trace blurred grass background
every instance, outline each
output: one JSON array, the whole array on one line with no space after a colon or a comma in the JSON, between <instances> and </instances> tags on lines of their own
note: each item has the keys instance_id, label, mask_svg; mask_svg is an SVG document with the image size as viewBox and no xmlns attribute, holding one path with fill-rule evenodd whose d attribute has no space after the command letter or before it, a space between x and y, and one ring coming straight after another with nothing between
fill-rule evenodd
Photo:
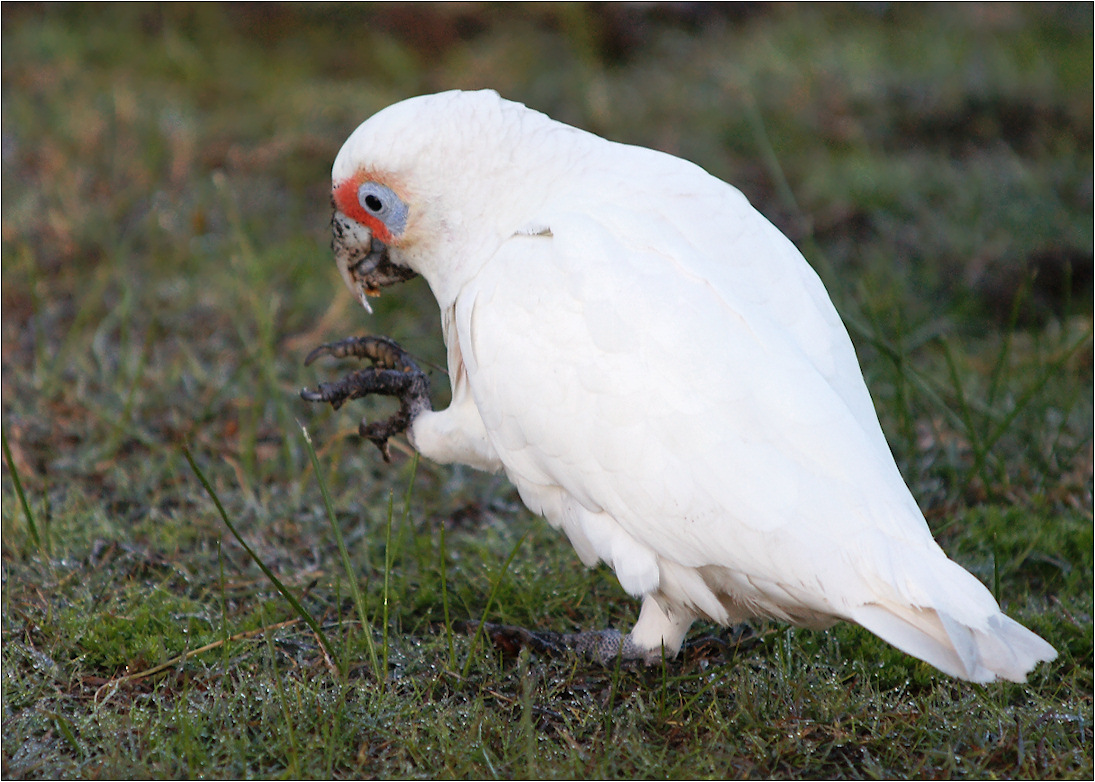
<instances>
[{"instance_id":1,"label":"blurred grass background","mask_svg":"<svg viewBox=\"0 0 1095 782\"><path fill-rule=\"evenodd\" d=\"M17 778L304 776L631 777L1092 777L1092 5L329 4L3 5L2 13L2 411L10 459L3 482L3 776ZM421 281L388 291L368 318L345 292L328 253L329 167L345 136L371 113L403 97L450 88L487 88L618 141L652 146L690 159L737 186L807 253L847 321L897 461L945 548L1063 654L1024 685L981 687L951 681L850 626L820 634L761 623L730 653L689 652L666 668L602 670L578 661L503 656L451 630L454 621L480 617L495 586L488 618L552 630L630 625L636 610L605 569L582 570L566 542L524 511L504 479L420 463L415 480L405 450L388 467L355 434L365 404L334 412L300 403L295 391L335 370L299 364L314 344L353 333L388 333L428 362L444 365L436 308ZM302 624L228 640L295 615L233 541L180 452L185 442L256 552L322 621L337 660L329 661ZM367 628L355 608L298 423L309 426L366 605ZM370 640L390 652L386 672L367 664ZM25 488L30 515L19 506L12 465ZM445 404L445 376L434 372L436 404Z\"/></svg>"}]
</instances>

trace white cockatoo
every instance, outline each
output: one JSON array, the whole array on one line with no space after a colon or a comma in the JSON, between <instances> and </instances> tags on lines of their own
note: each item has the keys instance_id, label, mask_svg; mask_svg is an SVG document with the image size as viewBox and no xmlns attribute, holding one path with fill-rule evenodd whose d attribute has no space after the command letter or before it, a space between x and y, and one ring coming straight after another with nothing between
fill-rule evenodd
<instances>
[{"instance_id":1,"label":"white cockatoo","mask_svg":"<svg viewBox=\"0 0 1095 782\"><path fill-rule=\"evenodd\" d=\"M987 588L942 552L896 467L869 396L851 341L820 280L797 249L734 188L689 162L658 151L608 141L488 92L453 91L403 100L368 119L346 140L333 165L333 249L344 280L365 305L381 286L422 275L439 303L453 398L445 410L431 411L424 377L395 344L381 338L351 338L314 352L367 357L377 366L302 395L336 404L371 392L401 395L404 406L394 421L362 427L382 448L392 431L404 429L416 450L431 460L506 473L527 506L566 534L584 564L608 563L626 592L643 599L637 624L606 651L651 660L676 653L695 618L729 624L759 615L814 628L850 620L951 675L973 681L1022 680L1037 663L1057 656L1049 643L1003 614Z\"/></svg>"}]
</instances>

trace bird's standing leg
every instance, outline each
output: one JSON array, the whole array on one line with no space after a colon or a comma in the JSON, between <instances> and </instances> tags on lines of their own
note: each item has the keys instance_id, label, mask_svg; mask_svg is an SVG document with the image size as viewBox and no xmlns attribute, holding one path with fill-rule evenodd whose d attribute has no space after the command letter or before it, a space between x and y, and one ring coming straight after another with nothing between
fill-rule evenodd
<instances>
[{"instance_id":1,"label":"bird's standing leg","mask_svg":"<svg viewBox=\"0 0 1095 782\"><path fill-rule=\"evenodd\" d=\"M651 664L661 659L660 649L655 653L636 644L630 636L613 629L573 633L560 633L549 631L533 631L517 626L482 623L483 632L497 648L508 654L515 654L522 646L543 654L556 655L570 651L587 657L599 664L612 664L618 657L625 661L641 661ZM480 623L472 621L466 623L467 632L474 633Z\"/></svg>"},{"instance_id":2,"label":"bird's standing leg","mask_svg":"<svg viewBox=\"0 0 1095 782\"><path fill-rule=\"evenodd\" d=\"M349 338L319 346L306 357L305 364L309 364L322 355L330 355L338 358L351 357L366 359L372 364L370 368L354 372L334 382L320 384L317 390L302 389L300 394L303 399L313 402L328 402L337 410L346 401L374 394L397 397L400 401L400 410L385 420L372 422L361 421L359 432L379 448L385 461L390 461L388 439L392 436L406 431L415 417L420 413L431 409L428 378L419 368L407 352L396 343L386 337L366 336Z\"/></svg>"},{"instance_id":3,"label":"bird's standing leg","mask_svg":"<svg viewBox=\"0 0 1095 782\"><path fill-rule=\"evenodd\" d=\"M662 661L662 648L648 649L639 645L632 636L612 629L574 633L558 633L550 631L533 631L517 626L483 623L483 634L506 656L515 656L523 646L537 653L552 656L573 652L582 655L599 664L612 666L618 658L624 662L640 661L650 666ZM690 657L729 659L736 649L750 648L760 639L749 625L734 625L727 638L709 635L684 643L681 649L688 649ZM469 633L474 633L479 623L471 620L464 626ZM664 656L667 660L676 656L667 648Z\"/></svg>"},{"instance_id":4,"label":"bird's standing leg","mask_svg":"<svg viewBox=\"0 0 1095 782\"><path fill-rule=\"evenodd\" d=\"M614 629L573 633L562 633L531 631L524 628L485 623L483 629L495 645L507 651L524 645L540 652L551 654L569 650L584 655L601 664L609 664L619 658L625 661L642 661L650 666L665 658L675 657L695 617L687 613L670 617L659 605L652 595L646 595L636 625L628 635ZM477 624L469 623L473 632Z\"/></svg>"}]
</instances>

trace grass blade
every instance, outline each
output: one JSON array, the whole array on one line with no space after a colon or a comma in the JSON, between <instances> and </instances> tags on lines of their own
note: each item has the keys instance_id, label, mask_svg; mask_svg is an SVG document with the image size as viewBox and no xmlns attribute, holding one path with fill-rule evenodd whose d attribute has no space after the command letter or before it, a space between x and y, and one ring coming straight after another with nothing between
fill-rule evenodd
<instances>
[{"instance_id":1,"label":"grass blade","mask_svg":"<svg viewBox=\"0 0 1095 782\"><path fill-rule=\"evenodd\" d=\"M1042 367L1042 371L1016 400L1011 409L997 424L986 439L986 449L991 449L996 443L1007 431L1013 422L1023 410L1072 357L1079 350L1091 341L1092 334L1090 330L1072 344L1064 348L1054 360Z\"/></svg>"},{"instance_id":2,"label":"grass blade","mask_svg":"<svg viewBox=\"0 0 1095 782\"><path fill-rule=\"evenodd\" d=\"M43 548L43 539L39 534L36 522L23 489L20 477L9 447L4 430L0 427L0 442L5 460L11 473L15 489L25 516L30 533L35 545L40 551L48 556L48 545Z\"/></svg>"},{"instance_id":3,"label":"grass blade","mask_svg":"<svg viewBox=\"0 0 1095 782\"><path fill-rule=\"evenodd\" d=\"M410 474L406 491L403 500L403 507L402 522L405 526L409 522L410 510L410 502L419 463L419 455L416 451L411 461Z\"/></svg>"},{"instance_id":4,"label":"grass blade","mask_svg":"<svg viewBox=\"0 0 1095 782\"><path fill-rule=\"evenodd\" d=\"M445 526L443 522L440 527L440 568L443 612L445 628L448 644L450 669L456 671L456 658L454 640L450 616L447 586L447 559L445 537Z\"/></svg>"},{"instance_id":5,"label":"grass blade","mask_svg":"<svg viewBox=\"0 0 1095 782\"><path fill-rule=\"evenodd\" d=\"M993 534L991 545L992 560L993 568L993 596L998 604L1002 605L1001 596L1001 579L999 558L1000 556L997 544L997 536Z\"/></svg>"},{"instance_id":6,"label":"grass blade","mask_svg":"<svg viewBox=\"0 0 1095 782\"><path fill-rule=\"evenodd\" d=\"M622 662L623 656L623 645L621 641L620 648L617 653L610 683L609 697L603 716L604 721L603 726L603 738L605 742L611 742L613 730L613 716L615 709L615 704L619 688Z\"/></svg>"},{"instance_id":7,"label":"grass blade","mask_svg":"<svg viewBox=\"0 0 1095 782\"><path fill-rule=\"evenodd\" d=\"M1006 327L1003 331L1001 345L991 371L988 389L986 396L987 403L991 406L995 403L1011 351L1012 343L1022 305L1026 300L1032 286L1032 276L1028 273L1013 298Z\"/></svg>"},{"instance_id":8,"label":"grass blade","mask_svg":"<svg viewBox=\"0 0 1095 782\"><path fill-rule=\"evenodd\" d=\"M288 589L265 564L247 543L235 527L213 488L193 458L188 447L183 446L183 453L191 468L210 497L228 529L264 574L288 602L301 619L312 629L320 643L326 656L332 660L332 648L319 624ZM340 666L345 676L345 663L340 660Z\"/></svg>"},{"instance_id":9,"label":"grass blade","mask_svg":"<svg viewBox=\"0 0 1095 782\"><path fill-rule=\"evenodd\" d=\"M509 554L492 586L485 606L468 651L461 673L462 678L467 677L474 651L483 632L483 627L501 582L511 563L529 533L527 530L517 542Z\"/></svg>"},{"instance_id":10,"label":"grass blade","mask_svg":"<svg viewBox=\"0 0 1095 782\"><path fill-rule=\"evenodd\" d=\"M77 738L74 725L71 720L62 715L52 711L41 712L51 720L65 740L81 759L85 758L87 753Z\"/></svg>"},{"instance_id":11,"label":"grass blade","mask_svg":"<svg viewBox=\"0 0 1095 782\"><path fill-rule=\"evenodd\" d=\"M288 778L298 778L299 757L298 744L291 713L282 678L277 666L277 655L272 642L273 631L263 634L270 660L273 680L289 738L290 762L286 773ZM267 624L265 605L262 605L260 613L263 626Z\"/></svg>"},{"instance_id":12,"label":"grass blade","mask_svg":"<svg viewBox=\"0 0 1095 782\"><path fill-rule=\"evenodd\" d=\"M1048 383L1072 357L1076 352L1090 342L1092 335L1090 329L1073 343L1067 346L1050 362L1041 367L1040 371L1016 399L1008 412L997 420L988 410L984 415L986 429L993 426L983 438L978 438L974 448L975 460L967 475L966 488L975 475L981 474L986 486L992 485L984 473L989 454L1008 431L1013 423ZM954 375L951 356L948 348L945 356ZM963 398L964 415L968 416L965 399ZM976 435L970 432L971 442ZM958 382L955 378L956 388Z\"/></svg>"},{"instance_id":13,"label":"grass blade","mask_svg":"<svg viewBox=\"0 0 1095 782\"><path fill-rule=\"evenodd\" d=\"M365 600L360 588L340 527L337 522L329 492L325 483L314 447L306 427L298 422L304 437L305 446L310 458L326 511L339 551L342 564L350 585L351 592L365 636L367 648L376 681L382 681L386 678L387 666L382 669L378 658L372 631L372 626L367 613Z\"/></svg>"},{"instance_id":14,"label":"grass blade","mask_svg":"<svg viewBox=\"0 0 1095 782\"><path fill-rule=\"evenodd\" d=\"M942 337L940 343L952 386L959 408L959 413L966 437L975 458L973 467L968 471L964 486L968 488L974 477L980 476L986 487L992 483L984 473L987 451L980 436L980 431L974 420L972 407L962 382L950 342Z\"/></svg>"},{"instance_id":15,"label":"grass blade","mask_svg":"<svg viewBox=\"0 0 1095 782\"><path fill-rule=\"evenodd\" d=\"M383 668L386 677L388 671L389 653L389 606L391 563L392 554L391 537L393 513L393 494L389 492L386 529L383 591L382 614L383 652Z\"/></svg>"}]
</instances>

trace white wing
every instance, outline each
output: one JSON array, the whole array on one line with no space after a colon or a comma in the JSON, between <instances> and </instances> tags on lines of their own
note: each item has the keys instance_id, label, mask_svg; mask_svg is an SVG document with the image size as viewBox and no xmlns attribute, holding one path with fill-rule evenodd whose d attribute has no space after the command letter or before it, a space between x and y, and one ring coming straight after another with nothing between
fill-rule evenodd
<instances>
[{"instance_id":1,"label":"white wing","mask_svg":"<svg viewBox=\"0 0 1095 782\"><path fill-rule=\"evenodd\" d=\"M846 332L820 282L793 245L728 186L723 193L645 215L601 203L594 209L545 215L534 223L551 231L512 237L464 289L457 300L457 329L475 403L507 473L532 507L566 529L583 560L606 559L629 591L640 594L662 587L669 572L684 583L676 597L720 622L757 612L803 622L835 616L858 621L904 649L958 675L976 677L976 653L953 652L953 622L993 636L999 611L987 589L941 553L893 462Z\"/></svg>"},{"instance_id":2,"label":"white wing","mask_svg":"<svg viewBox=\"0 0 1095 782\"><path fill-rule=\"evenodd\" d=\"M849 340L819 281L794 248L759 216L737 233L722 262L704 259L717 274L700 274L694 267L698 250L665 225L642 224L624 212L597 220L573 213L548 218L551 236L514 236L461 294L456 316L475 401L507 469L520 480L561 486L589 507L604 508L648 545L686 565L722 564L769 577L787 565L788 549L801 541L814 561L819 551L844 546L851 535L881 530L903 540L930 541L929 534L893 462L863 382Z\"/></svg>"}]
</instances>

